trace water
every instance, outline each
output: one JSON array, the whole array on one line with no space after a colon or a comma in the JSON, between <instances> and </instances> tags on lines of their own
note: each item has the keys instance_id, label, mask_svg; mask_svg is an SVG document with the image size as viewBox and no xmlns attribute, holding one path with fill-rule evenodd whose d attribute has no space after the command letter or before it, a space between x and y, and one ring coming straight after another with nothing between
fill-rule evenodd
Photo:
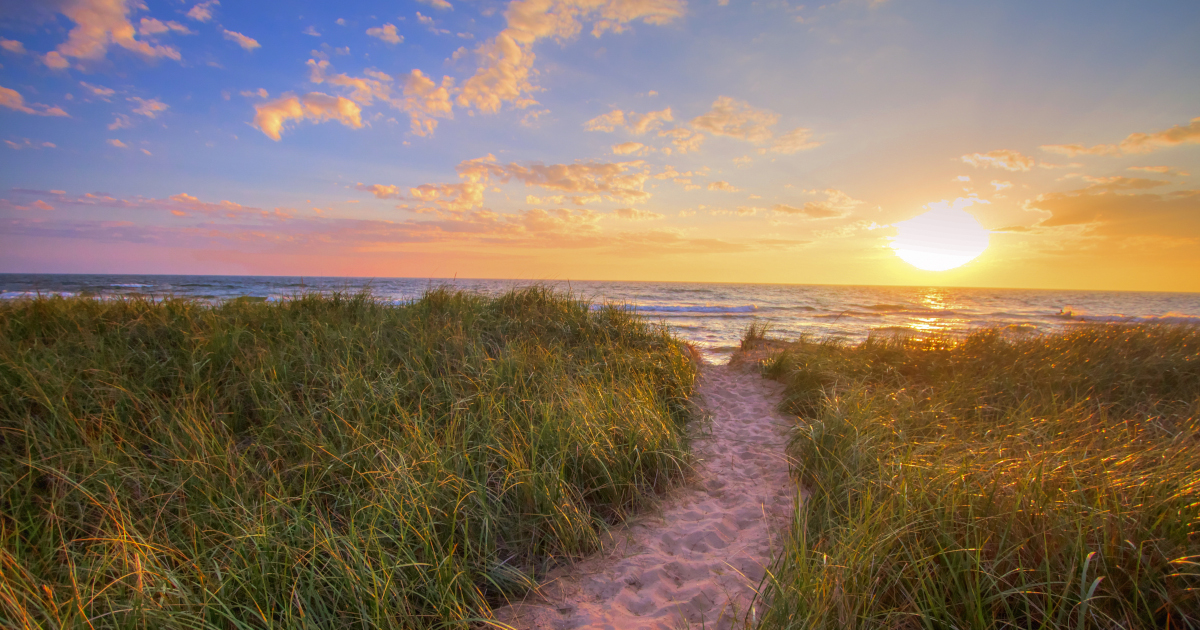
<instances>
[{"instance_id":1,"label":"water","mask_svg":"<svg viewBox=\"0 0 1200 630\"><path fill-rule=\"evenodd\" d=\"M574 282L548 281L537 283L567 290L594 303L613 302L630 305L648 318L666 323L682 338L695 343L712 361L726 361L747 326L756 319L770 324L770 334L792 339L804 334L814 338L836 337L855 342L874 334L962 333L983 327L999 327L1018 333L1051 332L1084 322L1162 322L1200 325L1200 293L1163 293L957 288L586 281ZM105 297L126 295L171 296L216 301L246 296L275 302L304 291L370 291L381 299L401 303L418 297L429 287L443 285L491 294L532 283L528 281L499 280L380 278L315 278L251 276L74 275L0 274L0 299L15 299L40 293Z\"/></svg>"}]
</instances>

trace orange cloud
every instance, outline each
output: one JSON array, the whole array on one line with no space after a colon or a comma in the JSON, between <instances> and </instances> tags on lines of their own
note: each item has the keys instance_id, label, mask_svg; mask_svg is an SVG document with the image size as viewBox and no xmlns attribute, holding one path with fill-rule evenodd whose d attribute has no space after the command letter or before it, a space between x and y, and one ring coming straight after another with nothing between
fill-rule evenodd
<instances>
[{"instance_id":1,"label":"orange cloud","mask_svg":"<svg viewBox=\"0 0 1200 630\"><path fill-rule=\"evenodd\" d=\"M639 114L632 112L626 113L621 110L613 110L608 113L589 120L584 125L585 130L594 131L613 132L617 127L624 126L630 133L641 135L651 130L659 128L663 122L669 122L674 121L670 107L662 110Z\"/></svg>"},{"instance_id":2,"label":"orange cloud","mask_svg":"<svg viewBox=\"0 0 1200 630\"><path fill-rule=\"evenodd\" d=\"M222 29L223 34L226 39L234 42L248 52L261 47L258 41L241 33Z\"/></svg>"},{"instance_id":3,"label":"orange cloud","mask_svg":"<svg viewBox=\"0 0 1200 630\"><path fill-rule=\"evenodd\" d=\"M137 114L143 115L152 119L157 117L158 114L169 109L168 105L156 99L144 99L136 97L130 97L127 100L138 105L132 111Z\"/></svg>"},{"instance_id":4,"label":"orange cloud","mask_svg":"<svg viewBox=\"0 0 1200 630\"><path fill-rule=\"evenodd\" d=\"M718 135L726 136L757 143L770 140L773 135L771 128L779 120L779 115L768 110L756 109L745 102L721 95L714 103L710 111L693 119L691 123L693 127Z\"/></svg>"},{"instance_id":5,"label":"orange cloud","mask_svg":"<svg viewBox=\"0 0 1200 630\"><path fill-rule=\"evenodd\" d=\"M151 36L164 33L175 32L186 35L196 34L185 26L177 22L171 21L165 22L152 18L142 18L138 30L139 34L145 36Z\"/></svg>"},{"instance_id":6,"label":"orange cloud","mask_svg":"<svg viewBox=\"0 0 1200 630\"><path fill-rule=\"evenodd\" d=\"M659 213L631 208L619 208L613 212L618 217L622 219L639 221L648 220L654 220L661 219L665 216Z\"/></svg>"},{"instance_id":7,"label":"orange cloud","mask_svg":"<svg viewBox=\"0 0 1200 630\"><path fill-rule=\"evenodd\" d=\"M352 128L361 128L361 108L351 100L318 92L313 92L302 96L287 96L255 106L256 113L253 125L273 140L279 141L284 127L291 121L307 120L317 123L334 120Z\"/></svg>"},{"instance_id":8,"label":"orange cloud","mask_svg":"<svg viewBox=\"0 0 1200 630\"><path fill-rule=\"evenodd\" d=\"M1041 228L1072 226L1083 226L1092 234L1118 239L1147 236L1172 239L1200 239L1200 190L1187 190L1164 194L1143 193L1121 194L1103 185L1068 192L1043 194L1025 203L1027 208L1047 212L1051 215L1036 225Z\"/></svg>"},{"instance_id":9,"label":"orange cloud","mask_svg":"<svg viewBox=\"0 0 1200 630\"><path fill-rule=\"evenodd\" d=\"M484 200L483 194L489 184L501 184L516 180L528 186L562 193L554 202L567 198L579 205L603 199L631 203L643 202L651 196L641 188L649 175L643 168L643 162L555 164L547 165L535 163L525 165L514 163L500 165L491 154L485 157L464 161L455 168L463 182L457 183L423 184L409 189L409 198L424 204L415 211L439 211L455 213L482 207ZM396 194L397 189L392 186L358 184L355 188L370 192L381 198L389 198ZM532 196L530 203L541 203L541 199Z\"/></svg>"},{"instance_id":10,"label":"orange cloud","mask_svg":"<svg viewBox=\"0 0 1200 630\"><path fill-rule=\"evenodd\" d=\"M639 20L649 24L662 25L682 16L685 6L683 0L513 0L505 11L507 27L492 40L481 45L475 51L481 62L475 74L466 81L458 97L458 104L484 112L497 112L504 103L512 103L520 109L536 103L530 96L538 90L531 82L530 77L535 57L533 47L537 41L548 38L563 40L576 36L582 28L581 20L593 20L592 35L598 37L607 31L623 32L628 23Z\"/></svg>"},{"instance_id":11,"label":"orange cloud","mask_svg":"<svg viewBox=\"0 0 1200 630\"><path fill-rule=\"evenodd\" d=\"M22 95L15 90L0 86L0 106L4 107L25 113L44 116L55 116L70 117L65 111L56 106L51 106L35 103L31 106L27 106Z\"/></svg>"},{"instance_id":12,"label":"orange cloud","mask_svg":"<svg viewBox=\"0 0 1200 630\"><path fill-rule=\"evenodd\" d=\"M1082 154L1086 155L1113 156L1124 154L1140 154L1149 153L1164 148L1187 144L1200 143L1200 117L1192 119L1188 125L1177 125L1163 131L1147 133L1132 133L1118 144L1101 144L1090 147L1080 144L1054 145L1044 145L1039 148L1048 152L1062 154L1072 157Z\"/></svg>"},{"instance_id":13,"label":"orange cloud","mask_svg":"<svg viewBox=\"0 0 1200 630\"><path fill-rule=\"evenodd\" d=\"M395 45L404 42L403 36L398 35L396 25L387 22L383 26L370 28L365 31L367 35L381 40L389 44Z\"/></svg>"},{"instance_id":14,"label":"orange cloud","mask_svg":"<svg viewBox=\"0 0 1200 630\"><path fill-rule=\"evenodd\" d=\"M637 154L642 152L647 147L641 143L635 142L627 142L613 145L612 150L614 154L620 155Z\"/></svg>"},{"instance_id":15,"label":"orange cloud","mask_svg":"<svg viewBox=\"0 0 1200 630\"><path fill-rule=\"evenodd\" d=\"M708 190L714 191L737 192L742 190L725 181L713 181L708 184Z\"/></svg>"},{"instance_id":16,"label":"orange cloud","mask_svg":"<svg viewBox=\"0 0 1200 630\"><path fill-rule=\"evenodd\" d=\"M771 209L777 213L800 215L815 219L843 218L849 215L858 207L862 205L863 201L854 199L842 191L834 189L826 189L822 192L826 195L826 199L822 201L811 201L798 208L784 204L777 204ZM807 191L814 193L819 191Z\"/></svg>"},{"instance_id":17,"label":"orange cloud","mask_svg":"<svg viewBox=\"0 0 1200 630\"><path fill-rule=\"evenodd\" d=\"M682 154L684 154L698 150L705 137L704 135L685 127L678 127L673 129L658 132L659 137L665 137L669 138L673 145L675 150ZM664 152L668 151L664 148Z\"/></svg>"},{"instance_id":18,"label":"orange cloud","mask_svg":"<svg viewBox=\"0 0 1200 630\"><path fill-rule=\"evenodd\" d=\"M160 58L180 60L180 53L173 46L157 45L136 39L136 31L128 16L132 8L142 5L134 0L68 0L59 5L57 11L75 23L75 27L69 32L67 41L43 57L43 61L48 67L60 69L70 66L68 58L87 60L98 60L104 57L110 44L115 44L149 59Z\"/></svg>"},{"instance_id":19,"label":"orange cloud","mask_svg":"<svg viewBox=\"0 0 1200 630\"><path fill-rule=\"evenodd\" d=\"M961 156L962 161L976 167L995 167L1014 172L1029 172L1036 164L1036 159L1023 155L1019 151L1003 149L982 153L977 153Z\"/></svg>"},{"instance_id":20,"label":"orange cloud","mask_svg":"<svg viewBox=\"0 0 1200 630\"><path fill-rule=\"evenodd\" d=\"M310 81L317 84L326 83L350 89L349 98L360 105L369 106L377 99L385 101L393 107L410 115L411 132L420 136L432 135L437 126L439 118L453 118L451 95L453 79L445 75L440 85L417 69L396 79L384 72L367 69L364 77L352 77L345 74L326 75L330 65L328 61L310 59L307 63L310 68ZM398 82L402 96L393 96L393 82Z\"/></svg>"},{"instance_id":21,"label":"orange cloud","mask_svg":"<svg viewBox=\"0 0 1200 630\"><path fill-rule=\"evenodd\" d=\"M772 153L790 154L815 148L822 144L811 139L812 133L810 129L804 128L797 128L775 139L769 149Z\"/></svg>"},{"instance_id":22,"label":"orange cloud","mask_svg":"<svg viewBox=\"0 0 1200 630\"><path fill-rule=\"evenodd\" d=\"M193 20L201 22L208 22L212 17L212 7L219 4L219 0L208 0L195 5L186 13L187 17Z\"/></svg>"}]
</instances>

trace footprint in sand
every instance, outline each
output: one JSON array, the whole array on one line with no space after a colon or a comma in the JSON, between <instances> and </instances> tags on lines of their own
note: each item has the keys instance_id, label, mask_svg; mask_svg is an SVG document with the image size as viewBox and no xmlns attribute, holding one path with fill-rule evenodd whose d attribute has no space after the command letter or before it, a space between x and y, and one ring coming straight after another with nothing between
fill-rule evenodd
<instances>
[{"instance_id":1,"label":"footprint in sand","mask_svg":"<svg viewBox=\"0 0 1200 630\"><path fill-rule=\"evenodd\" d=\"M520 630L615 629L659 628L669 630L690 626L725 629L745 626L758 589L785 528L797 494L790 478L783 431L788 421L773 412L783 387L753 374L722 366L704 366L698 392L713 420L709 436L696 441L697 477L691 485L673 494L664 504L661 518L614 530L611 540L618 541L590 559L556 570L528 600L496 610L496 620Z\"/></svg>"}]
</instances>

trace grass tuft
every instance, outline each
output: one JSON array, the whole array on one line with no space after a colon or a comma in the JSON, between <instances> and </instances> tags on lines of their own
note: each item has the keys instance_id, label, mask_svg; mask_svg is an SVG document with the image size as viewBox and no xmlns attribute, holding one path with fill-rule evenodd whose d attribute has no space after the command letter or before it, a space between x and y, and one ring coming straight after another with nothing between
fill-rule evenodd
<instances>
[{"instance_id":1,"label":"grass tuft","mask_svg":"<svg viewBox=\"0 0 1200 630\"><path fill-rule=\"evenodd\" d=\"M858 345L798 342L765 364L764 373L787 384L784 408L802 418L790 444L811 497L798 509L790 543L784 551L766 596L773 604L762 621L763 628L1200 628L1200 337L1197 328L1162 326L1093 326L1053 335L1012 338L995 331L981 331L963 339L870 339Z\"/></svg>"},{"instance_id":2,"label":"grass tuft","mask_svg":"<svg viewBox=\"0 0 1200 630\"><path fill-rule=\"evenodd\" d=\"M302 295L277 305L238 299L215 306L184 300L41 298L0 303L0 627L13 628L370 628L475 627L497 601L524 590L555 558L588 553L602 531L678 478L685 468L689 398L697 368L683 344L623 308L599 308L540 286L491 297L436 287L411 304L391 306L364 294Z\"/></svg>"}]
</instances>

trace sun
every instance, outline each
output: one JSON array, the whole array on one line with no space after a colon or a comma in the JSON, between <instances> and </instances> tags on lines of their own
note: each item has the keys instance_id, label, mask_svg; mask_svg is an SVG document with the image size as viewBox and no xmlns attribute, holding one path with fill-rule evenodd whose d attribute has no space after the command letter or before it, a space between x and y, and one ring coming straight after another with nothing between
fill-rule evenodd
<instances>
[{"instance_id":1,"label":"sun","mask_svg":"<svg viewBox=\"0 0 1200 630\"><path fill-rule=\"evenodd\" d=\"M952 202L944 201L928 204L929 211L908 220L894 224L898 231L890 244L899 258L920 269L932 271L942 271L958 267L974 259L984 252L988 246L990 234L975 217L962 209L981 201L970 198L960 198Z\"/></svg>"}]
</instances>

